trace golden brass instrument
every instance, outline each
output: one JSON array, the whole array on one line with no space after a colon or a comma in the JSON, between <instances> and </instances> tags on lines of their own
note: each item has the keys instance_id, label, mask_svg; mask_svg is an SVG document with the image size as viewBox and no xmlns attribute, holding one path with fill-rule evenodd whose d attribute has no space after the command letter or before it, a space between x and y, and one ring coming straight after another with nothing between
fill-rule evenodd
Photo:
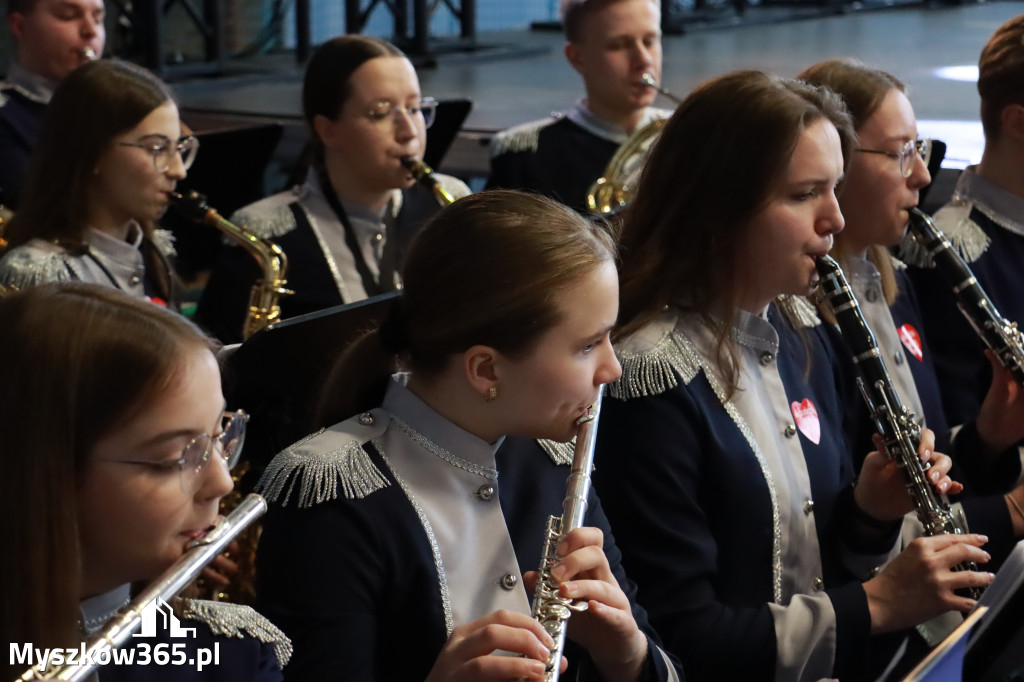
<instances>
[{"instance_id":1,"label":"golden brass instrument","mask_svg":"<svg viewBox=\"0 0 1024 682\"><path fill-rule=\"evenodd\" d=\"M590 211L603 215L613 214L629 205L636 193L636 189L647 154L659 136L666 122L666 119L657 119L640 128L619 147L606 168L603 176L595 181L588 190L587 204Z\"/></svg>"},{"instance_id":2,"label":"golden brass instrument","mask_svg":"<svg viewBox=\"0 0 1024 682\"><path fill-rule=\"evenodd\" d=\"M84 660L80 660L54 668L42 669L38 666L29 669L18 679L23 681L48 679L81 681L87 679L101 658L109 657L109 652L127 641L142 623L143 613L161 600L165 602L171 599L195 579L202 569L219 554L243 530L266 511L267 505L264 499L256 494L249 494L235 510L203 537L190 543L184 554L157 580L140 593L124 611L117 615L86 642Z\"/></svg>"},{"instance_id":3,"label":"golden brass instrument","mask_svg":"<svg viewBox=\"0 0 1024 682\"><path fill-rule=\"evenodd\" d=\"M435 174L433 169L421 160L411 156L401 157L401 162L412 174L416 181L430 189L435 197L439 205L446 206L454 202L456 198L442 186Z\"/></svg>"},{"instance_id":4,"label":"golden brass instrument","mask_svg":"<svg viewBox=\"0 0 1024 682\"><path fill-rule=\"evenodd\" d=\"M603 175L590 186L587 196L587 204L590 211L603 215L611 215L625 208L634 198L642 169L648 153L666 123L665 119L658 119L650 122L637 130L621 145L606 167ZM682 100L658 84L650 73L643 73L640 84L653 88L678 105Z\"/></svg>"},{"instance_id":5,"label":"golden brass instrument","mask_svg":"<svg viewBox=\"0 0 1024 682\"><path fill-rule=\"evenodd\" d=\"M556 643L550 652L545 671L545 682L557 682L559 678L561 657L564 647L567 621L573 612L587 611L587 602L574 603L570 600L558 596L559 585L550 574L561 560L557 552L557 545L571 531L582 526L589 493L595 451L597 427L603 392L603 385L595 402L585 416L579 420L572 467L568 480L566 496L563 501L563 516L550 516L545 532L545 542L542 550L540 567L532 607L532 613Z\"/></svg>"},{"instance_id":6,"label":"golden brass instrument","mask_svg":"<svg viewBox=\"0 0 1024 682\"><path fill-rule=\"evenodd\" d=\"M257 331L281 318L279 297L295 293L286 288L287 258L282 249L275 243L258 237L243 227L231 223L207 204L203 195L194 191L185 196L175 193L170 193L171 201L191 219L214 227L238 243L249 252L261 267L263 276L252 286L247 314L242 331L243 340L248 338Z\"/></svg>"},{"instance_id":7,"label":"golden brass instrument","mask_svg":"<svg viewBox=\"0 0 1024 682\"><path fill-rule=\"evenodd\" d=\"M14 212L1 204L0 205L0 250L6 248L8 243L3 237L4 232L7 225L14 216Z\"/></svg>"},{"instance_id":8,"label":"golden brass instrument","mask_svg":"<svg viewBox=\"0 0 1024 682\"><path fill-rule=\"evenodd\" d=\"M252 523L238 535L235 542L228 547L224 556L234 562L238 572L225 574L229 581L226 585L215 582L205 576L199 578L196 583L200 597L211 601L250 605L256 602L256 570L255 566L256 552L262 532L262 523ZM241 461L231 472L231 477L235 487L220 500L220 513L227 516L243 502L245 497L241 491L242 479L250 471L250 461Z\"/></svg>"}]
</instances>

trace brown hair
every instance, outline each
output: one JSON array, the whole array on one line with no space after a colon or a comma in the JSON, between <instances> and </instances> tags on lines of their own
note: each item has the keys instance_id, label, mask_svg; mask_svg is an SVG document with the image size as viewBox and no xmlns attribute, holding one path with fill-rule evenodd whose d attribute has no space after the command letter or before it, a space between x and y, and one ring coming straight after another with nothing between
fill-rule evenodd
<instances>
[{"instance_id":1,"label":"brown hair","mask_svg":"<svg viewBox=\"0 0 1024 682\"><path fill-rule=\"evenodd\" d=\"M29 15L35 8L38 0L8 0L7 13L8 17L15 14Z\"/></svg>"},{"instance_id":2,"label":"brown hair","mask_svg":"<svg viewBox=\"0 0 1024 682\"><path fill-rule=\"evenodd\" d=\"M0 583L9 591L0 608L0 627L8 642L31 643L36 647L75 647L80 640L78 628L80 589L80 552L75 500L76 489L91 451L102 438L137 415L179 378L186 348L212 348L210 341L189 321L162 308L107 287L74 283L41 285L0 299L0 356L4 359L0 366L0 413L5 416L0 441L5 473L0 482L0 514L3 518L6 552L17 560L1 562ZM24 672L8 668L8 680Z\"/></svg>"},{"instance_id":3,"label":"brown hair","mask_svg":"<svg viewBox=\"0 0 1024 682\"><path fill-rule=\"evenodd\" d=\"M671 117L646 162L637 194L622 229L620 281L621 294L619 339L638 330L671 304L700 314L715 336L719 363L732 391L739 376L735 348L730 336L740 293L736 255L754 217L763 210L786 175L789 160L804 129L822 118L836 126L847 161L855 139L852 123L839 97L825 89L755 71L736 71L708 81L691 93Z\"/></svg>"},{"instance_id":4,"label":"brown hair","mask_svg":"<svg viewBox=\"0 0 1024 682\"><path fill-rule=\"evenodd\" d=\"M560 11L564 30L567 40L572 43L579 43L584 39L583 28L586 18L593 15L607 7L624 0L562 0ZM649 0L656 5L655 0Z\"/></svg>"},{"instance_id":5,"label":"brown hair","mask_svg":"<svg viewBox=\"0 0 1024 682\"><path fill-rule=\"evenodd\" d=\"M981 118L986 138L995 141L1001 133L1001 117L1003 109L1010 104L1024 104L1024 13L1007 21L998 28L983 48L979 60L979 74L977 87L981 100Z\"/></svg>"},{"instance_id":6,"label":"brown hair","mask_svg":"<svg viewBox=\"0 0 1024 682\"><path fill-rule=\"evenodd\" d=\"M360 35L345 35L336 37L320 46L307 64L303 87L303 109L306 122L309 129L313 154L317 161L322 160L323 146L315 131L314 120L319 114L334 121L339 116L345 103L351 95L350 79L353 73L367 61L380 57L406 57L401 50L387 41Z\"/></svg>"},{"instance_id":7,"label":"brown hair","mask_svg":"<svg viewBox=\"0 0 1024 682\"><path fill-rule=\"evenodd\" d=\"M74 70L62 80L48 105L17 212L3 233L10 249L34 239L55 240L71 252L83 248L89 225L88 204L92 189L93 172L116 136L135 127L159 106L174 100L171 92L162 81L145 69L130 63L106 58L88 63ZM152 220L139 220L147 239L143 248L147 267L164 290L160 292L165 299L170 297L170 275L151 240L155 226Z\"/></svg>"},{"instance_id":8,"label":"brown hair","mask_svg":"<svg viewBox=\"0 0 1024 682\"><path fill-rule=\"evenodd\" d=\"M823 61L813 65L798 75L799 79L814 85L826 87L842 97L853 119L855 128L859 130L879 108L892 90L906 92L906 85L893 75L852 59L838 58ZM891 305L899 293L889 250L884 246L876 244L869 247L867 257L876 267L880 273L883 292L886 302ZM842 231L834 235L834 243L831 253L844 267L849 258L848 239ZM819 309L828 319L832 319L830 310L825 302L819 302Z\"/></svg>"},{"instance_id":9,"label":"brown hair","mask_svg":"<svg viewBox=\"0 0 1024 682\"><path fill-rule=\"evenodd\" d=\"M609 233L563 205L541 196L499 189L467 196L440 211L416 237L405 264L403 294L379 330L364 335L346 351L328 384L320 410L319 425L334 423L380 403L387 377L399 359L405 368L428 375L442 371L453 356L479 343L511 356L526 354L546 331L557 324L562 316L554 295L614 256L614 245Z\"/></svg>"}]
</instances>

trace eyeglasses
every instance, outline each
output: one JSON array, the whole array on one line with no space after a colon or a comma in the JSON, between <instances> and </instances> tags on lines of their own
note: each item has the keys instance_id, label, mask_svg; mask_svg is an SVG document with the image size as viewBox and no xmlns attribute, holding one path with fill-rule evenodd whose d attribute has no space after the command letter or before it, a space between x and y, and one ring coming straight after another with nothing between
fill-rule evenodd
<instances>
[{"instance_id":1,"label":"eyeglasses","mask_svg":"<svg viewBox=\"0 0 1024 682\"><path fill-rule=\"evenodd\" d=\"M422 98L415 106L407 107L384 100L374 103L371 109L364 114L372 122L379 123L389 120L396 126L400 121L403 113L411 118L419 116L423 119L425 128L430 128L436 117L436 110L438 102L433 98Z\"/></svg>"},{"instance_id":2,"label":"eyeglasses","mask_svg":"<svg viewBox=\"0 0 1024 682\"><path fill-rule=\"evenodd\" d=\"M878 150L861 148L857 148L856 151L867 153L880 154L899 160L900 173L903 178L908 178L914 171L914 154L919 155L926 167L930 159L932 141L928 138L923 140L909 141L903 144L899 151Z\"/></svg>"},{"instance_id":3,"label":"eyeglasses","mask_svg":"<svg viewBox=\"0 0 1024 682\"><path fill-rule=\"evenodd\" d=\"M139 460L118 460L124 463L140 464L166 470L178 469L182 491L188 494L194 494L201 486L201 473L214 454L220 457L229 471L238 463L244 443L246 428L250 416L243 411L239 410L234 412L223 412L218 435L201 434L190 441L182 451L179 459L162 462Z\"/></svg>"},{"instance_id":4,"label":"eyeglasses","mask_svg":"<svg viewBox=\"0 0 1024 682\"><path fill-rule=\"evenodd\" d=\"M199 140L193 136L182 137L173 142L163 135L149 135L136 142L119 142L118 145L143 149L152 155L154 169L161 174L166 173L170 168L173 162L175 154L180 155L181 161L185 171L191 167L196 157L199 146Z\"/></svg>"}]
</instances>

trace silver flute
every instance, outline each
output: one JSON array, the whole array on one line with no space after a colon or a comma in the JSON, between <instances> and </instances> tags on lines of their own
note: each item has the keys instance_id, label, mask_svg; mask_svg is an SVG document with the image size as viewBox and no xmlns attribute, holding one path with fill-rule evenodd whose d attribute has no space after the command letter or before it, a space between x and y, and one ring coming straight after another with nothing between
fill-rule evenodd
<instances>
[{"instance_id":1,"label":"silver flute","mask_svg":"<svg viewBox=\"0 0 1024 682\"><path fill-rule=\"evenodd\" d=\"M214 560L239 533L267 510L267 502L259 495L254 493L247 496L238 506L203 537L191 542L182 556L158 579L138 595L123 612L115 616L86 642L85 653L81 660L71 664L43 669L38 666L29 669L18 679L23 681L47 679L81 681L85 680L95 668L97 658L109 658L109 652L126 642L142 623L142 614L149 605L159 599L166 601L172 598L193 581L207 564Z\"/></svg>"},{"instance_id":2,"label":"silver flute","mask_svg":"<svg viewBox=\"0 0 1024 682\"><path fill-rule=\"evenodd\" d=\"M561 656L564 648L567 622L572 613L587 611L587 602L576 603L558 596L559 585L551 575L551 571L562 561L557 552L558 543L571 531L582 526L591 484L590 474L593 467L599 413L604 389L602 384L596 400L585 416L580 419L576 439L573 462L567 485L567 494L563 501L563 512L561 516L550 516L547 524L538 577L532 607L532 616L537 619L554 641L546 666L545 675L546 682L555 682L559 679Z\"/></svg>"}]
</instances>

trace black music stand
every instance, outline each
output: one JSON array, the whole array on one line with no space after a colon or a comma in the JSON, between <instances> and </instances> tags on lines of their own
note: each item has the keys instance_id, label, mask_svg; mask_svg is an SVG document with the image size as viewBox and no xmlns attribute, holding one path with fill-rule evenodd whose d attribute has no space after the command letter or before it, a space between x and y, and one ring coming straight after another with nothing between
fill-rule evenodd
<instances>
[{"instance_id":1,"label":"black music stand","mask_svg":"<svg viewBox=\"0 0 1024 682\"><path fill-rule=\"evenodd\" d=\"M223 373L224 392L230 409L243 409L251 415L244 450L245 459L250 463L250 471L242 485L250 488L274 455L310 433L316 407L323 385L344 348L364 332L378 325L399 293L392 292L354 303L335 307L282 321L261 330L248 339L228 357Z\"/></svg>"},{"instance_id":2,"label":"black music stand","mask_svg":"<svg viewBox=\"0 0 1024 682\"><path fill-rule=\"evenodd\" d=\"M472 108L472 101L468 99L446 99L438 101L435 119L427 134L427 142L423 160L431 168L438 169L448 151L461 129Z\"/></svg>"},{"instance_id":3,"label":"black music stand","mask_svg":"<svg viewBox=\"0 0 1024 682\"><path fill-rule=\"evenodd\" d=\"M208 204L227 217L237 209L264 197L264 172L283 133L283 127L279 122L196 134L201 146L195 161L186 178L177 184L177 192L184 194L194 190L206 196ZM190 280L198 273L212 268L219 253L222 237L217 230L196 223L174 212L168 212L162 220L162 225L175 235L177 253L176 268L185 280Z\"/></svg>"}]
</instances>

